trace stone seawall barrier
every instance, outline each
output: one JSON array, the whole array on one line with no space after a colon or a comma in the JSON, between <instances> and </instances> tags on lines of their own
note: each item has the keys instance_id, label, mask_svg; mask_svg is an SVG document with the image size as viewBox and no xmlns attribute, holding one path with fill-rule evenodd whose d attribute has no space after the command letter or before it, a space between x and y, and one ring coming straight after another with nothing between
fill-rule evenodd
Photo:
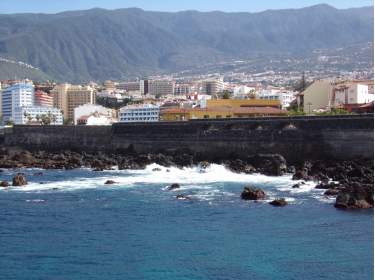
<instances>
[{"instance_id":1,"label":"stone seawall barrier","mask_svg":"<svg viewBox=\"0 0 375 280\"><path fill-rule=\"evenodd\" d=\"M111 126L30 126L22 125L5 129L3 137L3 147L18 147L33 150L51 150L56 151L65 149L83 151L124 152L131 150L142 153L154 152L173 153L185 151L210 159L232 157L243 158L251 154L264 153L279 153L291 162L309 159L338 159L373 158L374 146L373 128L374 124L373 114L361 115L282 117L243 119L197 120L185 122L127 123L118 123Z\"/></svg>"}]
</instances>

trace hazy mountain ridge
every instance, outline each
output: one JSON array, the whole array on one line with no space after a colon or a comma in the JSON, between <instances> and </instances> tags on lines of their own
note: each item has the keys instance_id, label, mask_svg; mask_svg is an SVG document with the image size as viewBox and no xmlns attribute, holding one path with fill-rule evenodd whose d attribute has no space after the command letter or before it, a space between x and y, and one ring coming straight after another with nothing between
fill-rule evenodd
<instances>
[{"instance_id":1,"label":"hazy mountain ridge","mask_svg":"<svg viewBox=\"0 0 375 280\"><path fill-rule=\"evenodd\" d=\"M173 13L159 12L150 12L134 8L114 10L94 9L83 11L72 11L55 14L26 14L0 15L0 56L10 59L23 61L37 67L55 79L73 81L119 79L131 75L146 75L154 72L179 70L193 67L202 63L213 63L227 59L243 59L259 53L269 54L286 52L299 54L319 48L332 48L373 41L373 8L369 7L341 10L325 5L319 5L306 8L290 10L270 10L259 13L235 13L186 11Z\"/></svg>"}]
</instances>

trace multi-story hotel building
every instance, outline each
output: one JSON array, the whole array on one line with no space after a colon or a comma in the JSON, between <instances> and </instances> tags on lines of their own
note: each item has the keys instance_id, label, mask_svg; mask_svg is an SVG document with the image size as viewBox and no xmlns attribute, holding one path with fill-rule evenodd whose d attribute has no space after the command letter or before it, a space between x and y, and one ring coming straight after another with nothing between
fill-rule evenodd
<instances>
[{"instance_id":1,"label":"multi-story hotel building","mask_svg":"<svg viewBox=\"0 0 375 280\"><path fill-rule=\"evenodd\" d=\"M24 107L16 107L14 114L14 124L40 124L63 125L63 116L60 109L56 108L39 106L26 106Z\"/></svg>"},{"instance_id":2,"label":"multi-story hotel building","mask_svg":"<svg viewBox=\"0 0 375 280\"><path fill-rule=\"evenodd\" d=\"M202 82L202 93L210 95L215 95L223 91L224 89L224 83L222 78L218 79L207 80Z\"/></svg>"},{"instance_id":3,"label":"multi-story hotel building","mask_svg":"<svg viewBox=\"0 0 375 280\"><path fill-rule=\"evenodd\" d=\"M144 104L142 105L131 105L123 107L120 109L119 118L119 122L155 122L159 121L160 107L156 105L150 104Z\"/></svg>"},{"instance_id":4,"label":"multi-story hotel building","mask_svg":"<svg viewBox=\"0 0 375 280\"><path fill-rule=\"evenodd\" d=\"M53 97L45 92L39 90L35 92L34 97L34 104L35 106L44 107L53 107Z\"/></svg>"},{"instance_id":5,"label":"multi-story hotel building","mask_svg":"<svg viewBox=\"0 0 375 280\"><path fill-rule=\"evenodd\" d=\"M151 95L160 96L173 95L174 93L174 81L166 80L151 80L153 81L149 81L149 92Z\"/></svg>"},{"instance_id":6,"label":"multi-story hotel building","mask_svg":"<svg viewBox=\"0 0 375 280\"><path fill-rule=\"evenodd\" d=\"M20 107L33 106L34 102L34 88L32 84L28 83L18 83L4 89L1 94L2 102L2 108L3 122L5 123L9 121L15 121L15 115L16 109Z\"/></svg>"},{"instance_id":7,"label":"multi-story hotel building","mask_svg":"<svg viewBox=\"0 0 375 280\"><path fill-rule=\"evenodd\" d=\"M75 108L81 105L88 104L95 104L95 92L93 88L89 86L85 86L65 84L61 84L54 87L54 88L51 92L53 96L53 102L54 106L62 110L65 119L73 121L74 119L74 108Z\"/></svg>"}]
</instances>

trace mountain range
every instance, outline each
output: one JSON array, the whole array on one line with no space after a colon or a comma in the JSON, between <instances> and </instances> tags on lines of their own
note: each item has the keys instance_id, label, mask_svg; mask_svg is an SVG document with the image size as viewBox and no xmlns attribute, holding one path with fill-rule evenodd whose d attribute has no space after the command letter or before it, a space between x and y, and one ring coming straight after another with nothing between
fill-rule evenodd
<instances>
[{"instance_id":1,"label":"mountain range","mask_svg":"<svg viewBox=\"0 0 375 280\"><path fill-rule=\"evenodd\" d=\"M36 68L35 75L41 79L48 77L60 81L80 82L94 80L117 79L191 69L199 65L220 62L224 60L250 58L255 55L266 57L271 54L300 54L321 48L336 48L365 43L373 42L373 26L374 22L373 7L354 8L341 10L324 4L299 9L269 10L258 13L239 13L184 11L171 13L146 11L136 8L130 8L114 10L96 9L80 11L71 11L54 14L0 14L0 57L29 64ZM9 64L0 62L0 78L4 78L5 69Z\"/></svg>"}]
</instances>

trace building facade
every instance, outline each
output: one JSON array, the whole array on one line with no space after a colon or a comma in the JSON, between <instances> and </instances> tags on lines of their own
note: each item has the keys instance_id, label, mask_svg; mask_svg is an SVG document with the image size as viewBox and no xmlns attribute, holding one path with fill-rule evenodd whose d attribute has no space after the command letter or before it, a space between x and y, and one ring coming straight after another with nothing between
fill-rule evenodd
<instances>
[{"instance_id":1,"label":"building facade","mask_svg":"<svg viewBox=\"0 0 375 280\"><path fill-rule=\"evenodd\" d=\"M53 106L53 97L48 94L45 92L38 90L37 90L34 95L34 104L35 106L48 107L52 108Z\"/></svg>"},{"instance_id":2,"label":"building facade","mask_svg":"<svg viewBox=\"0 0 375 280\"><path fill-rule=\"evenodd\" d=\"M47 107L35 106L27 106L23 107L17 107L14 113L14 124L41 124L62 125L63 123L63 116L60 109Z\"/></svg>"},{"instance_id":3,"label":"building facade","mask_svg":"<svg viewBox=\"0 0 375 280\"><path fill-rule=\"evenodd\" d=\"M153 80L149 82L149 94L156 96L160 96L173 95L174 93L174 81L166 80Z\"/></svg>"},{"instance_id":4,"label":"building facade","mask_svg":"<svg viewBox=\"0 0 375 280\"><path fill-rule=\"evenodd\" d=\"M224 89L224 83L222 78L219 79L209 80L207 80L202 82L202 93L205 94L211 95L215 95L223 91Z\"/></svg>"},{"instance_id":5,"label":"building facade","mask_svg":"<svg viewBox=\"0 0 375 280\"><path fill-rule=\"evenodd\" d=\"M333 89L331 102L333 107L339 107L347 105L360 104L366 104L374 101L374 94L369 93L367 85L360 84L354 83L348 84L343 84L335 86Z\"/></svg>"},{"instance_id":6,"label":"building facade","mask_svg":"<svg viewBox=\"0 0 375 280\"><path fill-rule=\"evenodd\" d=\"M16 114L16 110L20 107L33 106L34 102L34 88L32 84L28 83L18 83L4 89L1 94L2 102L2 115L4 123L11 121L15 122Z\"/></svg>"},{"instance_id":7,"label":"building facade","mask_svg":"<svg viewBox=\"0 0 375 280\"><path fill-rule=\"evenodd\" d=\"M159 121L160 109L161 108L157 105L149 104L145 104L141 105L131 105L123 107L120 109L119 118L119 122L155 122Z\"/></svg>"},{"instance_id":8,"label":"building facade","mask_svg":"<svg viewBox=\"0 0 375 280\"><path fill-rule=\"evenodd\" d=\"M63 111L64 119L69 120L73 122L74 118L74 108L75 108L81 105L88 104L95 104L95 91L92 87L88 86L74 85L66 84L62 84L54 87L54 88L51 92L53 96L53 101L54 107L58 108Z\"/></svg>"},{"instance_id":9,"label":"building facade","mask_svg":"<svg viewBox=\"0 0 375 280\"><path fill-rule=\"evenodd\" d=\"M95 114L100 116L101 120L104 116L108 120L104 123L111 123L115 122L115 114L112 109L104 107L104 106L92 104L84 104L74 108L74 123L75 125L79 124L79 120L83 118L84 117L88 117L94 115L95 117ZM94 121L94 118L90 119Z\"/></svg>"},{"instance_id":10,"label":"building facade","mask_svg":"<svg viewBox=\"0 0 375 280\"><path fill-rule=\"evenodd\" d=\"M267 100L279 100L283 110L289 107L291 103L295 100L296 96L297 93L295 92L283 90L278 90L273 89L269 90L263 90L257 93L256 96L257 98Z\"/></svg>"}]
</instances>

